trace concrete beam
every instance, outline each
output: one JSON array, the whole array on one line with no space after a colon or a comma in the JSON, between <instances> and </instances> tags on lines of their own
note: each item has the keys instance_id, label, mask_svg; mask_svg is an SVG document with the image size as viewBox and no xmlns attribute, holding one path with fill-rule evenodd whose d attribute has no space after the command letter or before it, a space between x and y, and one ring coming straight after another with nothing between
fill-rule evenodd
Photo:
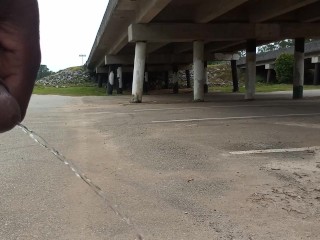
<instances>
[{"instance_id":1,"label":"concrete beam","mask_svg":"<svg viewBox=\"0 0 320 240\"><path fill-rule=\"evenodd\" d=\"M181 64L183 65L178 65L179 70L190 70L192 68L190 64Z\"/></svg>"},{"instance_id":2,"label":"concrete beam","mask_svg":"<svg viewBox=\"0 0 320 240\"><path fill-rule=\"evenodd\" d=\"M101 60L96 67L104 67L105 66L105 62L103 58Z\"/></svg>"},{"instance_id":3,"label":"concrete beam","mask_svg":"<svg viewBox=\"0 0 320 240\"><path fill-rule=\"evenodd\" d=\"M298 18L300 22L314 22L320 20L319 10L320 6L320 2L317 4L313 4L302 9L297 13L297 18Z\"/></svg>"},{"instance_id":4,"label":"concrete beam","mask_svg":"<svg viewBox=\"0 0 320 240\"><path fill-rule=\"evenodd\" d=\"M133 66L122 66L122 73L133 73Z\"/></svg>"},{"instance_id":5,"label":"concrete beam","mask_svg":"<svg viewBox=\"0 0 320 240\"><path fill-rule=\"evenodd\" d=\"M210 52L208 53L215 52L219 52L222 50L239 45L245 43L245 41L236 41L234 42L217 42L209 43L205 45L205 52ZM192 50L192 43L187 43L187 42L185 43L181 43L177 44L174 49L174 53L178 54Z\"/></svg>"},{"instance_id":6,"label":"concrete beam","mask_svg":"<svg viewBox=\"0 0 320 240\"><path fill-rule=\"evenodd\" d=\"M107 9L105 13L99 29L97 34L87 62L89 63L88 65L93 68L101 65L95 65L97 64L96 55L100 56L99 55L97 52L97 50L100 44L101 39L103 39L103 37L105 34L105 30L108 26L110 24L110 20L112 16L112 14L118 3L118 1L109 1Z\"/></svg>"},{"instance_id":7,"label":"concrete beam","mask_svg":"<svg viewBox=\"0 0 320 240\"><path fill-rule=\"evenodd\" d=\"M136 9L137 7L137 3L138 5L137 1L127 0L123 0L119 1L118 5L117 10L126 11L132 11Z\"/></svg>"},{"instance_id":8,"label":"concrete beam","mask_svg":"<svg viewBox=\"0 0 320 240\"><path fill-rule=\"evenodd\" d=\"M195 24L173 23L153 23L151 24L134 24L130 25L128 32L130 42L137 42L142 41L163 43L176 42L191 42L196 40L194 39L200 39L204 41L242 41L244 38L270 41L275 40L289 38L295 38L302 36L306 38L320 38L320 23L275 23L255 24L237 23L215 24Z\"/></svg>"},{"instance_id":9,"label":"concrete beam","mask_svg":"<svg viewBox=\"0 0 320 240\"><path fill-rule=\"evenodd\" d=\"M173 0L145 0L139 1L139 5L137 1L128 0L130 1L126 1L123 5L118 6L123 8L127 7L131 10L135 10L136 14L132 22L139 23L148 23ZM128 34L126 30L115 42L115 44L107 53L113 55L117 54L125 47L128 42Z\"/></svg>"},{"instance_id":10,"label":"concrete beam","mask_svg":"<svg viewBox=\"0 0 320 240\"><path fill-rule=\"evenodd\" d=\"M148 68L148 72L159 72L168 71L172 70L172 65L158 65L150 66L149 64Z\"/></svg>"},{"instance_id":11,"label":"concrete beam","mask_svg":"<svg viewBox=\"0 0 320 240\"><path fill-rule=\"evenodd\" d=\"M158 72L171 71L172 69L172 65L148 65L147 68L148 72ZM123 67L122 68L122 72L125 73L132 73L133 71L133 66L125 66ZM186 65L179 65L178 67L180 70L189 69L189 65L187 68Z\"/></svg>"},{"instance_id":12,"label":"concrete beam","mask_svg":"<svg viewBox=\"0 0 320 240\"><path fill-rule=\"evenodd\" d=\"M154 52L167 45L167 43L150 43L149 45L148 43L147 49L147 53L149 54Z\"/></svg>"},{"instance_id":13,"label":"concrete beam","mask_svg":"<svg viewBox=\"0 0 320 240\"><path fill-rule=\"evenodd\" d=\"M107 67L97 67L96 69L96 73L99 74L108 74L109 72L109 68Z\"/></svg>"},{"instance_id":14,"label":"concrete beam","mask_svg":"<svg viewBox=\"0 0 320 240\"><path fill-rule=\"evenodd\" d=\"M119 53L121 50L122 49L125 47L128 42L128 36L126 31L115 43L115 44L108 52L108 54L114 55Z\"/></svg>"},{"instance_id":15,"label":"concrete beam","mask_svg":"<svg viewBox=\"0 0 320 240\"><path fill-rule=\"evenodd\" d=\"M316 57L312 57L312 61L311 59L312 63L320 63L320 56Z\"/></svg>"},{"instance_id":16,"label":"concrete beam","mask_svg":"<svg viewBox=\"0 0 320 240\"><path fill-rule=\"evenodd\" d=\"M192 24L170 23L155 23L151 24L134 24L130 25L128 32L129 32L129 42L143 41L154 42L192 42L196 39L209 40L215 41L232 40L238 40L242 39L246 35L253 35L255 31L254 30L254 26L249 24Z\"/></svg>"},{"instance_id":17,"label":"concrete beam","mask_svg":"<svg viewBox=\"0 0 320 240\"><path fill-rule=\"evenodd\" d=\"M251 22L262 22L279 16L293 11L308 5L316 2L320 0L289 0L275 1L265 0L264 2L258 1L252 6L252 10L253 14L251 14L250 19Z\"/></svg>"},{"instance_id":18,"label":"concrete beam","mask_svg":"<svg viewBox=\"0 0 320 240\"><path fill-rule=\"evenodd\" d=\"M275 68L274 64L265 64L265 68L266 70L270 70Z\"/></svg>"},{"instance_id":19,"label":"concrete beam","mask_svg":"<svg viewBox=\"0 0 320 240\"><path fill-rule=\"evenodd\" d=\"M192 63L193 59L193 56L190 52L190 54L152 54L147 57L146 62L148 64L187 64ZM112 65L116 64L123 65L132 65L134 62L134 55L106 55L105 58L105 65ZM207 53L205 56L205 60L208 61L223 61L240 60L240 55L231 53L229 54L217 53L213 54Z\"/></svg>"},{"instance_id":20,"label":"concrete beam","mask_svg":"<svg viewBox=\"0 0 320 240\"><path fill-rule=\"evenodd\" d=\"M222 50L227 49L227 48L237 46L242 44L246 42L247 41L236 41L234 42L216 42L208 44L205 47L205 52L218 52Z\"/></svg>"},{"instance_id":21,"label":"concrete beam","mask_svg":"<svg viewBox=\"0 0 320 240\"><path fill-rule=\"evenodd\" d=\"M177 54L183 53L188 51L192 50L193 46L191 42L185 42L177 44L174 48L174 53Z\"/></svg>"},{"instance_id":22,"label":"concrete beam","mask_svg":"<svg viewBox=\"0 0 320 240\"><path fill-rule=\"evenodd\" d=\"M136 18L136 22L139 23L148 23L164 9L172 0L140 0L139 3L139 8L138 13Z\"/></svg>"},{"instance_id":23,"label":"concrete beam","mask_svg":"<svg viewBox=\"0 0 320 240\"><path fill-rule=\"evenodd\" d=\"M227 0L229 1L223 0L216 0L214 1L206 1L196 10L194 19L196 23L207 23L227 13L235 8L240 6L245 3L249 1L250 0Z\"/></svg>"},{"instance_id":24,"label":"concrete beam","mask_svg":"<svg viewBox=\"0 0 320 240\"><path fill-rule=\"evenodd\" d=\"M257 65L259 66L263 66L268 63L273 64L278 56L283 53L287 53L292 54L294 53L294 47L292 47L285 49L281 49L262 54L258 54L257 57ZM320 41L314 41L305 44L305 59L320 56ZM243 58L236 64L241 68L245 68L245 58Z\"/></svg>"},{"instance_id":25,"label":"concrete beam","mask_svg":"<svg viewBox=\"0 0 320 240\"><path fill-rule=\"evenodd\" d=\"M210 53L206 54L206 59L209 59L211 61L215 60L218 61L227 61L236 60L240 60L240 56L239 54L231 53L230 54L226 53L219 53L209 54ZM209 56L213 56L213 60L211 60Z\"/></svg>"}]
</instances>

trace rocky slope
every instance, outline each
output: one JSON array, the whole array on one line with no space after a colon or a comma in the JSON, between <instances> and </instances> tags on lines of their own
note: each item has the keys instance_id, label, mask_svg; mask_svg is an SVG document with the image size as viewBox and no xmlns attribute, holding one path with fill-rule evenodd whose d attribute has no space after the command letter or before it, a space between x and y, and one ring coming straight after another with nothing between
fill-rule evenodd
<instances>
[{"instance_id":1,"label":"rocky slope","mask_svg":"<svg viewBox=\"0 0 320 240\"><path fill-rule=\"evenodd\" d=\"M90 80L90 76L86 68L79 66L81 67L73 67L62 70L54 74L36 81L36 84L42 86L49 86L60 87L74 85L82 85L86 84L91 81Z\"/></svg>"},{"instance_id":2,"label":"rocky slope","mask_svg":"<svg viewBox=\"0 0 320 240\"><path fill-rule=\"evenodd\" d=\"M93 84L89 74L86 68L82 67L72 67L60 71L50 76L41 79L36 82L37 85L44 86L62 87L65 86L77 86L84 85ZM231 68L229 63L220 63L222 64L208 65L208 74L209 86L227 86L232 85L232 81ZM186 77L185 72L186 71L182 70L178 72L179 83L180 87L186 87ZM162 86L162 79L153 79L154 85ZM191 84L193 86L193 73L192 66L190 66ZM244 82L243 79L243 74L240 74L240 84ZM169 77L171 83L173 77L172 71Z\"/></svg>"},{"instance_id":3,"label":"rocky slope","mask_svg":"<svg viewBox=\"0 0 320 240\"><path fill-rule=\"evenodd\" d=\"M229 63L225 62L213 65L208 65L207 72L208 70L208 85L211 86L231 86L232 84L232 78L231 67ZM179 71L178 73L179 81L179 85L183 87L185 87L186 83L186 78L185 71ZM244 74L239 71L239 76L240 84L244 84ZM190 70L191 80L191 85L193 85L193 80L192 82L193 77L193 73L192 66L189 67ZM171 72L169 77L171 82L173 77Z\"/></svg>"}]
</instances>

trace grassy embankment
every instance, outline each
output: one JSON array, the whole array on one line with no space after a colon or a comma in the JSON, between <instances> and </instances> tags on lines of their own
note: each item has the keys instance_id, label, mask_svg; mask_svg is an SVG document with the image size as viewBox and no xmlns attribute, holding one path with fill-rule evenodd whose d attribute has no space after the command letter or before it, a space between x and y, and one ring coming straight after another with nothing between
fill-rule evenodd
<instances>
[{"instance_id":1,"label":"grassy embankment","mask_svg":"<svg viewBox=\"0 0 320 240\"><path fill-rule=\"evenodd\" d=\"M87 82L81 85L67 85L59 88L55 87L43 86L39 85L35 87L33 93L41 95L51 95L74 96L106 96L106 88L99 88L93 83ZM221 86L214 86L209 88L209 92L223 92L227 93L232 91L232 86L230 86L232 80L230 65L223 63L224 64L208 65L209 79L211 84L216 84ZM263 92L286 91L292 91L292 84L271 84L261 83L261 81L258 81L256 89L257 92ZM240 92L243 93L245 92L244 83L244 75L243 72L240 76ZM305 85L307 86L303 87L307 90L312 89L320 89L320 86ZM79 67L68 68L68 73L71 71L75 71L79 70ZM63 71L59 74L63 76ZM124 94L131 94L128 92ZM257 75L257 80L259 80L258 77Z\"/></svg>"},{"instance_id":2,"label":"grassy embankment","mask_svg":"<svg viewBox=\"0 0 320 240\"><path fill-rule=\"evenodd\" d=\"M285 91L292 91L293 86L289 84L266 84L258 83L256 87L256 92L266 92ZM231 91L233 87L229 86L220 86L218 87L210 87L210 92L224 92L226 93ZM306 85L304 87L305 90L320 89L320 86ZM243 93L245 92L245 87L240 87L240 92Z\"/></svg>"},{"instance_id":3,"label":"grassy embankment","mask_svg":"<svg viewBox=\"0 0 320 240\"><path fill-rule=\"evenodd\" d=\"M51 95L72 96L106 96L106 89L104 88L98 88L94 86L74 86L55 88L57 87L50 87L36 86L33 91L33 94L44 95Z\"/></svg>"},{"instance_id":4,"label":"grassy embankment","mask_svg":"<svg viewBox=\"0 0 320 240\"><path fill-rule=\"evenodd\" d=\"M106 88L98 88L94 86L85 86L81 87L77 86L75 87L73 86L57 88L55 87L48 87L36 86L33 92L34 94L43 95L50 95L73 96L106 96ZM286 84L264 84L258 83L256 90L258 92L263 92L286 91L292 91L292 85ZM232 86L223 86L221 87L210 87L210 92L223 92L227 93L232 91ZM308 85L304 87L305 90L316 89L320 89L320 86L308 86ZM241 87L239 92L244 93L245 92L245 88Z\"/></svg>"}]
</instances>

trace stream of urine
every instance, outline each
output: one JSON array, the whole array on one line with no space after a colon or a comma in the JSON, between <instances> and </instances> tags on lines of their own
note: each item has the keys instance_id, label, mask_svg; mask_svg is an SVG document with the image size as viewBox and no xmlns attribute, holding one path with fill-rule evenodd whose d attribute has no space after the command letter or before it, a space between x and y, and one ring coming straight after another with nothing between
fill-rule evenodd
<instances>
[{"instance_id":1,"label":"stream of urine","mask_svg":"<svg viewBox=\"0 0 320 240\"><path fill-rule=\"evenodd\" d=\"M137 229L134 223L127 217L122 214L117 205L111 204L107 196L107 193L105 192L89 178L75 165L73 161L68 159L60 153L53 147L44 139L36 133L30 130L25 126L21 124L18 124L18 127L33 140L39 145L44 148L51 153L60 161L66 165L75 175L75 176L79 178L91 188L104 202L107 208L111 209L117 216L129 226L135 230L136 234L136 240L142 240L144 239Z\"/></svg>"}]
</instances>

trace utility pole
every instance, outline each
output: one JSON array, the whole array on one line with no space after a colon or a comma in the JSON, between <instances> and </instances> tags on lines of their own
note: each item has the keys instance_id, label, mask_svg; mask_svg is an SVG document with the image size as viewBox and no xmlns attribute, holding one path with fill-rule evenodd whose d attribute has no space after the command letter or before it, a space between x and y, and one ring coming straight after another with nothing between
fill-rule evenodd
<instances>
[{"instance_id":1,"label":"utility pole","mask_svg":"<svg viewBox=\"0 0 320 240\"><path fill-rule=\"evenodd\" d=\"M87 56L85 54L81 54L78 56L82 58L82 67L84 64L84 58Z\"/></svg>"}]
</instances>

